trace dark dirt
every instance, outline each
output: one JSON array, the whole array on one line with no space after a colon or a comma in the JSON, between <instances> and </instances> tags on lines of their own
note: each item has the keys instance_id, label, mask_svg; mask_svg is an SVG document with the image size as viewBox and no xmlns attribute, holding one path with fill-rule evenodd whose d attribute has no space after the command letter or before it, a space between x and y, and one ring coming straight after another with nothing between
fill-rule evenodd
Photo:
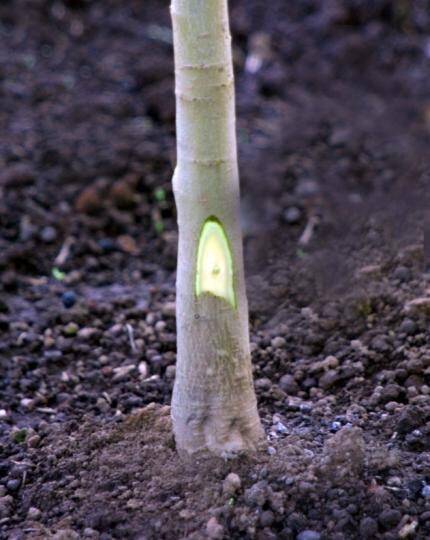
<instances>
[{"instance_id":1,"label":"dark dirt","mask_svg":"<svg viewBox=\"0 0 430 540\"><path fill-rule=\"evenodd\" d=\"M170 181L175 159L172 45L167 1L4 0L0 6L0 537L7 539L239 539L324 540L430 538L430 273L423 246L430 177L430 4L427 0L231 1L237 92L246 263L251 314L251 336L256 388L269 445L253 456L224 462L200 457L188 463L175 454L168 409L175 370L174 277L177 235Z\"/></svg>"}]
</instances>

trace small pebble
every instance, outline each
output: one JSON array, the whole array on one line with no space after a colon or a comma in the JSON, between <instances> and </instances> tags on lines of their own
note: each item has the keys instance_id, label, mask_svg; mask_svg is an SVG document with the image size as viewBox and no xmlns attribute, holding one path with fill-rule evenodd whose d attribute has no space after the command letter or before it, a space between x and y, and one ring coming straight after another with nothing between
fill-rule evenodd
<instances>
[{"instance_id":1,"label":"small pebble","mask_svg":"<svg viewBox=\"0 0 430 540\"><path fill-rule=\"evenodd\" d=\"M299 386L293 376L289 374L285 374L287 375L283 375L279 381L279 387L285 392L289 395L296 395L299 391L300 390Z\"/></svg>"},{"instance_id":2,"label":"small pebble","mask_svg":"<svg viewBox=\"0 0 430 540\"><path fill-rule=\"evenodd\" d=\"M215 517L211 517L207 523L206 527L206 531L209 538L213 540L220 540L223 538L224 534L224 527L219 523Z\"/></svg>"},{"instance_id":3,"label":"small pebble","mask_svg":"<svg viewBox=\"0 0 430 540\"><path fill-rule=\"evenodd\" d=\"M276 349L277 349L285 347L286 343L286 340L280 336L277 336L271 340L271 346Z\"/></svg>"},{"instance_id":4,"label":"small pebble","mask_svg":"<svg viewBox=\"0 0 430 540\"><path fill-rule=\"evenodd\" d=\"M381 353L386 353L389 349L389 345L388 345L386 337L382 335L379 335L372 339L371 343L371 347L375 350Z\"/></svg>"},{"instance_id":5,"label":"small pebble","mask_svg":"<svg viewBox=\"0 0 430 540\"><path fill-rule=\"evenodd\" d=\"M66 336L70 337L74 336L78 333L79 329L79 327L76 323L72 322L70 322L65 326L63 331Z\"/></svg>"},{"instance_id":6,"label":"small pebble","mask_svg":"<svg viewBox=\"0 0 430 540\"><path fill-rule=\"evenodd\" d=\"M312 411L312 407L310 404L306 403L302 403L301 405L300 403L299 409L302 414L310 414Z\"/></svg>"},{"instance_id":7,"label":"small pebble","mask_svg":"<svg viewBox=\"0 0 430 540\"><path fill-rule=\"evenodd\" d=\"M63 293L61 297L61 301L63 302L63 306L68 309L72 307L76 304L76 294L72 291L67 291Z\"/></svg>"},{"instance_id":8,"label":"small pebble","mask_svg":"<svg viewBox=\"0 0 430 540\"><path fill-rule=\"evenodd\" d=\"M410 319L405 319L402 323L400 327L400 332L409 335L415 334L417 329L417 326L415 322Z\"/></svg>"},{"instance_id":9,"label":"small pebble","mask_svg":"<svg viewBox=\"0 0 430 540\"><path fill-rule=\"evenodd\" d=\"M99 397L96 402L96 406L100 411L105 413L109 411L110 407L109 403L103 398L101 397Z\"/></svg>"},{"instance_id":10,"label":"small pebble","mask_svg":"<svg viewBox=\"0 0 430 540\"><path fill-rule=\"evenodd\" d=\"M230 496L235 494L241 487L241 480L239 476L235 473L229 473L223 482L223 491L224 495L228 495Z\"/></svg>"},{"instance_id":11,"label":"small pebble","mask_svg":"<svg viewBox=\"0 0 430 540\"><path fill-rule=\"evenodd\" d=\"M430 499L430 485L426 484L422 489L421 493L423 497L428 498Z\"/></svg>"},{"instance_id":12,"label":"small pebble","mask_svg":"<svg viewBox=\"0 0 430 540\"><path fill-rule=\"evenodd\" d=\"M255 386L257 389L264 390L268 390L271 388L272 384L271 380L269 378L265 377L263 378L257 379L255 382Z\"/></svg>"},{"instance_id":13,"label":"small pebble","mask_svg":"<svg viewBox=\"0 0 430 540\"><path fill-rule=\"evenodd\" d=\"M35 434L33 435L27 439L27 444L30 448L34 448L38 446L40 442L41 439L39 435Z\"/></svg>"},{"instance_id":14,"label":"small pebble","mask_svg":"<svg viewBox=\"0 0 430 540\"><path fill-rule=\"evenodd\" d=\"M283 215L285 221L290 224L295 224L299 222L302 214L299 208L295 207L290 207L285 210L285 211Z\"/></svg>"},{"instance_id":15,"label":"small pebble","mask_svg":"<svg viewBox=\"0 0 430 540\"><path fill-rule=\"evenodd\" d=\"M9 492L15 492L19 490L21 484L21 480L19 479L11 479L7 482L6 486Z\"/></svg>"},{"instance_id":16,"label":"small pebble","mask_svg":"<svg viewBox=\"0 0 430 540\"><path fill-rule=\"evenodd\" d=\"M401 394L401 388L399 385L395 384L389 384L385 386L384 386L380 394L380 400L385 403L385 402L396 401L399 397Z\"/></svg>"},{"instance_id":17,"label":"small pebble","mask_svg":"<svg viewBox=\"0 0 430 540\"><path fill-rule=\"evenodd\" d=\"M113 369L114 374L113 378L113 382L119 382L124 381L128 378L131 373L131 372L135 370L135 366L133 365L126 365L124 366L120 366L116 368Z\"/></svg>"},{"instance_id":18,"label":"small pebble","mask_svg":"<svg viewBox=\"0 0 430 540\"><path fill-rule=\"evenodd\" d=\"M29 398L22 398L20 401L20 405L24 408L28 410L30 410L34 409L35 403L35 402L33 399Z\"/></svg>"},{"instance_id":19,"label":"small pebble","mask_svg":"<svg viewBox=\"0 0 430 540\"><path fill-rule=\"evenodd\" d=\"M409 386L407 389L407 393L409 398L413 398L417 396L418 395L418 391L415 386Z\"/></svg>"},{"instance_id":20,"label":"small pebble","mask_svg":"<svg viewBox=\"0 0 430 540\"><path fill-rule=\"evenodd\" d=\"M161 321L157 321L154 327L157 332L163 332L166 328L166 323L167 322L159 320Z\"/></svg>"},{"instance_id":21,"label":"small pebble","mask_svg":"<svg viewBox=\"0 0 430 540\"><path fill-rule=\"evenodd\" d=\"M342 423L337 421L335 421L330 424L330 430L332 433L336 433L338 431L342 428Z\"/></svg>"},{"instance_id":22,"label":"small pebble","mask_svg":"<svg viewBox=\"0 0 430 540\"><path fill-rule=\"evenodd\" d=\"M326 390L333 386L338 380L339 379L339 375L337 371L332 369L330 369L320 377L319 382L319 386L322 388Z\"/></svg>"},{"instance_id":23,"label":"small pebble","mask_svg":"<svg viewBox=\"0 0 430 540\"><path fill-rule=\"evenodd\" d=\"M284 434L288 433L288 429L287 428L282 422L278 421L275 425L275 428L278 433Z\"/></svg>"},{"instance_id":24,"label":"small pebble","mask_svg":"<svg viewBox=\"0 0 430 540\"><path fill-rule=\"evenodd\" d=\"M43 242L47 243L51 243L55 241L57 238L57 232L55 228L51 226L47 226L42 229L40 236Z\"/></svg>"},{"instance_id":25,"label":"small pebble","mask_svg":"<svg viewBox=\"0 0 430 540\"><path fill-rule=\"evenodd\" d=\"M399 407L400 406L398 402L394 401L389 401L385 406L385 410L389 411L387 412L392 412L396 411Z\"/></svg>"},{"instance_id":26,"label":"small pebble","mask_svg":"<svg viewBox=\"0 0 430 540\"><path fill-rule=\"evenodd\" d=\"M27 514L27 519L32 520L38 520L41 516L41 512L38 508L34 507L30 507Z\"/></svg>"},{"instance_id":27,"label":"small pebble","mask_svg":"<svg viewBox=\"0 0 430 540\"><path fill-rule=\"evenodd\" d=\"M89 327L84 327L78 331L78 337L84 340L88 340L95 336L95 335L99 333L99 331L97 328Z\"/></svg>"},{"instance_id":28,"label":"small pebble","mask_svg":"<svg viewBox=\"0 0 430 540\"><path fill-rule=\"evenodd\" d=\"M143 361L139 363L138 368L139 373L141 377L145 379L148 376L149 372L148 364L144 361Z\"/></svg>"},{"instance_id":29,"label":"small pebble","mask_svg":"<svg viewBox=\"0 0 430 540\"><path fill-rule=\"evenodd\" d=\"M387 483L388 485L393 486L399 487L402 485L402 481L400 477L396 476L395 476L388 478Z\"/></svg>"}]
</instances>

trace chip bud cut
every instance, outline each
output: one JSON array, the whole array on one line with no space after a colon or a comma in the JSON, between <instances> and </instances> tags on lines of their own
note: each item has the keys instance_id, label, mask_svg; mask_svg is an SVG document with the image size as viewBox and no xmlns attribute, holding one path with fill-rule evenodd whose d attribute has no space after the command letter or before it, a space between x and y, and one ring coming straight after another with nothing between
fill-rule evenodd
<instances>
[{"instance_id":1,"label":"chip bud cut","mask_svg":"<svg viewBox=\"0 0 430 540\"><path fill-rule=\"evenodd\" d=\"M231 250L227 236L221 223L214 217L210 217L205 221L200 235L198 249L196 275L196 296L198 297L205 293L211 294L227 301L235 309L236 303L233 278L234 274L233 269L233 260Z\"/></svg>"}]
</instances>

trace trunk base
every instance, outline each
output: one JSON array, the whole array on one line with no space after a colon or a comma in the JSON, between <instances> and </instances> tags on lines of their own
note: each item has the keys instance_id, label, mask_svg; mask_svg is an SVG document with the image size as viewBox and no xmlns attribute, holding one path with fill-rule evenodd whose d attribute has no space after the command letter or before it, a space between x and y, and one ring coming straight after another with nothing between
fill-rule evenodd
<instances>
[{"instance_id":1,"label":"trunk base","mask_svg":"<svg viewBox=\"0 0 430 540\"><path fill-rule=\"evenodd\" d=\"M242 408L236 403L234 409L220 406L211 408L205 406L203 412L201 407L196 407L200 412L190 412L187 417L177 415L178 409L173 401L172 408L172 416L176 443L178 451L189 455L199 452L206 451L224 458L230 458L239 454L252 452L256 450L264 440L264 432L261 426L255 403L246 408L242 402Z\"/></svg>"}]
</instances>

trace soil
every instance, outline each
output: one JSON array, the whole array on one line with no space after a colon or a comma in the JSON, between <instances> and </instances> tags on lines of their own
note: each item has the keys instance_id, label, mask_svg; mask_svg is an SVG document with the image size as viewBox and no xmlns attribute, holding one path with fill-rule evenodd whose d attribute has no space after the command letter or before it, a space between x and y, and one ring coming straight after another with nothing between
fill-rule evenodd
<instances>
[{"instance_id":1,"label":"soil","mask_svg":"<svg viewBox=\"0 0 430 540\"><path fill-rule=\"evenodd\" d=\"M300 2L230 0L235 62L244 236L255 385L268 441L256 454L223 461L200 455L190 461L177 456L170 427L169 404L175 372L174 287L177 237L171 179L175 158L172 42L167 0L2 0L0 10L0 537L7 539L254 539L313 540L430 538L430 266L424 250L424 224L428 223L430 116L430 5L428 0L304 0Z\"/></svg>"}]
</instances>

